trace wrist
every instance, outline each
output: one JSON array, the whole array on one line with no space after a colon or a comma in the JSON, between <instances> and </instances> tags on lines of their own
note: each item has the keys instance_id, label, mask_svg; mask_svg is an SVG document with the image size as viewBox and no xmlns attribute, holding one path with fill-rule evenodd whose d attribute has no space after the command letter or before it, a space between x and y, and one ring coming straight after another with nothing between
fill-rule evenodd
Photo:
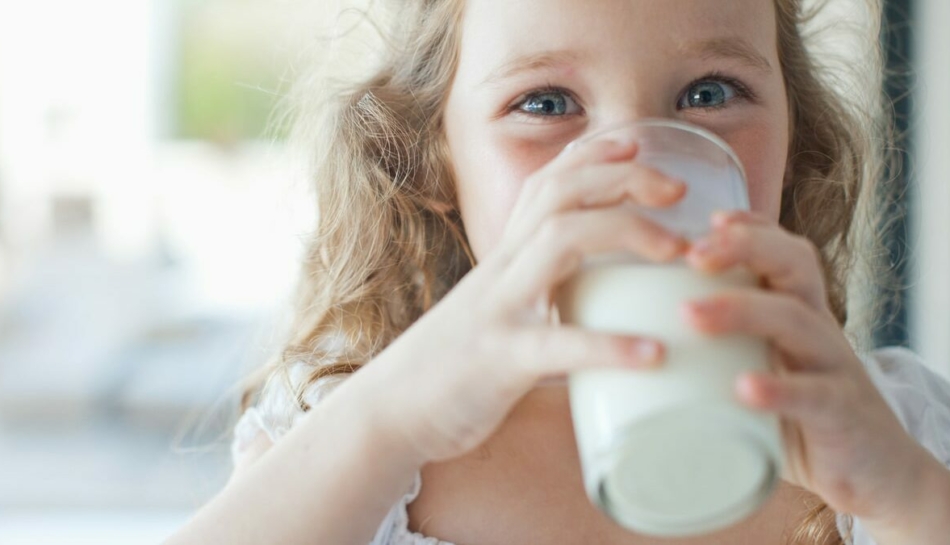
<instances>
[{"instance_id":1,"label":"wrist","mask_svg":"<svg viewBox=\"0 0 950 545\"><path fill-rule=\"evenodd\" d=\"M368 431L373 437L371 444L374 451L383 454L397 466L412 472L420 470L428 461L405 434L401 432L402 426L396 419L400 418L400 412L374 400L367 408L369 415L367 419L368 425Z\"/></svg>"},{"instance_id":2,"label":"wrist","mask_svg":"<svg viewBox=\"0 0 950 545\"><path fill-rule=\"evenodd\" d=\"M945 544L950 531L950 472L926 450L918 445L921 453L918 463L913 466L911 486L907 487L911 492L905 500L888 512L872 518L861 518L862 523L879 545L934 545Z\"/></svg>"},{"instance_id":3,"label":"wrist","mask_svg":"<svg viewBox=\"0 0 950 545\"><path fill-rule=\"evenodd\" d=\"M358 413L355 420L360 423L358 431L365 454L375 461L382 459L394 470L414 474L427 462L404 434L400 432L400 411L394 409L386 400L387 388L378 388L371 376L364 369L354 374L343 386L348 386L347 390L336 393L342 394L340 401L350 410Z\"/></svg>"}]
</instances>

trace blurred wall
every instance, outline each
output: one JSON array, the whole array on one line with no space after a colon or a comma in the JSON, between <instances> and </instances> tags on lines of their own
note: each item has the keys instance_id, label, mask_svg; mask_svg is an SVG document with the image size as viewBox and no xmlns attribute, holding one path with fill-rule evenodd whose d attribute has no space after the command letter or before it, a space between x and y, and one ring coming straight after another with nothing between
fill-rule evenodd
<instances>
[{"instance_id":1,"label":"blurred wall","mask_svg":"<svg viewBox=\"0 0 950 545\"><path fill-rule=\"evenodd\" d=\"M910 328L913 345L928 362L950 380L950 100L950 32L946 31L950 23L950 3L946 0L918 0L916 26L917 84L915 88L916 115L913 123L917 144L917 202L913 203L918 217L912 222L913 244L912 255L918 271L910 284L913 291Z\"/></svg>"},{"instance_id":2,"label":"blurred wall","mask_svg":"<svg viewBox=\"0 0 950 545\"><path fill-rule=\"evenodd\" d=\"M109 543L108 536L147 536L168 530L220 488L229 473L228 434L236 409L236 386L242 374L259 365L276 348L311 211L304 185L279 136L264 133L267 118L295 53L289 29L300 14L289 2L274 0L35 0L26 2L0 2L0 463L0 543L64 543L65 533L84 542Z\"/></svg>"}]
</instances>

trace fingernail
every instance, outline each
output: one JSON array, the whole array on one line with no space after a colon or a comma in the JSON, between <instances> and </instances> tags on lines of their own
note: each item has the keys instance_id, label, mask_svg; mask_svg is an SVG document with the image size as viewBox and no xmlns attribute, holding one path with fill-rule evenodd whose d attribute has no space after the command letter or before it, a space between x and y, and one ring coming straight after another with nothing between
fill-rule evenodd
<instances>
[{"instance_id":1,"label":"fingernail","mask_svg":"<svg viewBox=\"0 0 950 545\"><path fill-rule=\"evenodd\" d=\"M717 304L715 301L707 300L700 300L698 301L691 301L685 304L685 311L690 314L707 315L712 313L716 310Z\"/></svg>"},{"instance_id":2,"label":"fingernail","mask_svg":"<svg viewBox=\"0 0 950 545\"><path fill-rule=\"evenodd\" d=\"M686 190L686 184L682 181L673 179L668 181L665 187L665 191L669 196L673 196L678 195L682 193Z\"/></svg>"},{"instance_id":3,"label":"fingernail","mask_svg":"<svg viewBox=\"0 0 950 545\"><path fill-rule=\"evenodd\" d=\"M720 210L720 211L714 211L711 217L711 222L714 227L723 227L729 223L731 218L731 214L727 211Z\"/></svg>"},{"instance_id":4,"label":"fingernail","mask_svg":"<svg viewBox=\"0 0 950 545\"><path fill-rule=\"evenodd\" d=\"M754 376L749 373L742 373L737 378L734 384L734 389L740 400L749 403L755 401L756 397L756 392L754 382Z\"/></svg>"},{"instance_id":5,"label":"fingernail","mask_svg":"<svg viewBox=\"0 0 950 545\"><path fill-rule=\"evenodd\" d=\"M623 147L627 147L633 145L637 143L637 139L635 137L628 135L618 135L618 136L610 138L610 141L619 146Z\"/></svg>"},{"instance_id":6,"label":"fingernail","mask_svg":"<svg viewBox=\"0 0 950 545\"><path fill-rule=\"evenodd\" d=\"M684 239L680 237L668 237L662 243L662 250L664 253L664 258L668 259L672 259L680 255L688 246L688 242Z\"/></svg>"},{"instance_id":7,"label":"fingernail","mask_svg":"<svg viewBox=\"0 0 950 545\"><path fill-rule=\"evenodd\" d=\"M658 363L661 359L662 349L658 343L653 341L641 341L636 341L633 347L634 354L637 359L639 364L650 365Z\"/></svg>"},{"instance_id":8,"label":"fingernail","mask_svg":"<svg viewBox=\"0 0 950 545\"><path fill-rule=\"evenodd\" d=\"M713 248L711 241L708 239L701 239L693 244L691 248L691 253L697 256L702 257L707 257L712 254Z\"/></svg>"}]
</instances>

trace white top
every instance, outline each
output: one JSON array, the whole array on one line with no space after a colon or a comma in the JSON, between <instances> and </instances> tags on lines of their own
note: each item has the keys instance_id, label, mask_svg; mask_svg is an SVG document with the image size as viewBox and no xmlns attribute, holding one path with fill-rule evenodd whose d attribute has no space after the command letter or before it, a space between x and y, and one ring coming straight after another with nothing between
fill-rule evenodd
<instances>
[{"instance_id":1,"label":"white top","mask_svg":"<svg viewBox=\"0 0 950 545\"><path fill-rule=\"evenodd\" d=\"M862 360L869 375L908 432L946 466L950 469L950 384L924 366L915 354L904 348L892 347L874 351ZM248 409L237 422L231 455L236 457L261 433L265 433L273 443L280 439L304 414L294 402L285 382L275 377L266 384L257 405ZM409 531L407 507L418 495L421 487L421 475L417 472L412 486L400 500L392 507L369 545L454 545L450 543ZM317 382L304 393L304 400L311 406L316 405L342 378L328 377ZM853 517L851 545L876 545L863 529L859 519ZM308 372L303 363L291 368L290 383L300 384ZM840 513L837 519L839 532L845 537L849 516Z\"/></svg>"}]
</instances>

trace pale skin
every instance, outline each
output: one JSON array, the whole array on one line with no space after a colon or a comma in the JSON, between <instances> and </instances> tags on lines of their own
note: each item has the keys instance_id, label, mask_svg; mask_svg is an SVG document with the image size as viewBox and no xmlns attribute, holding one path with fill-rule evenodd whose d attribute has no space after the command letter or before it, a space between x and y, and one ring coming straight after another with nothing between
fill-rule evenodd
<instances>
[{"instance_id":1,"label":"pale skin","mask_svg":"<svg viewBox=\"0 0 950 545\"><path fill-rule=\"evenodd\" d=\"M552 324L544 309L558 285L577 270L583 255L625 249L660 262L680 257L707 275L740 264L761 275L763 288L730 292L683 307L683 324L711 335L740 331L770 340L781 373L742 376L736 383L736 397L756 410L776 412L782 417L789 463L781 487L763 509L737 525L705 537L661 542L683 544L778 543L803 515L802 498L812 495L861 518L880 545L937 544L950 532L950 473L904 431L864 371L830 312L814 247L777 225L788 144L788 108L777 54L773 6L767 0L518 0L468 0L464 14L461 57L445 110L446 133L458 185L461 211L478 265L434 308L318 406L275 447L262 436L239 463L232 482L168 543L368 543L385 513L421 468L425 487L410 508L410 528L455 543L600 543L634 545L661 541L622 530L597 511L584 496L564 386L536 387L539 380L590 367L619 366L634 369L662 365L663 345L651 339L603 334ZM568 142L610 124L644 117L680 118L716 132L733 147L747 170L752 213L725 212L711 219L711 235L692 245L615 206L626 199L649 206L668 206L683 196L684 187L636 163L637 143L598 139L561 153Z\"/></svg>"}]
</instances>

